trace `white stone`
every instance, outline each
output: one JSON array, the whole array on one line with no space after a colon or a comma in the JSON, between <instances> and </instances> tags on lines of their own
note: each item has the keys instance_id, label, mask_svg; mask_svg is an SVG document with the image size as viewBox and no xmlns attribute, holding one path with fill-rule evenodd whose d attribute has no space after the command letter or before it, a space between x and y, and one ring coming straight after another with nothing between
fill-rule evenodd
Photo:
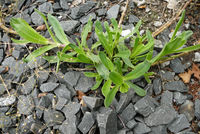
<instances>
[{"instance_id":1,"label":"white stone","mask_svg":"<svg viewBox=\"0 0 200 134\"><path fill-rule=\"evenodd\" d=\"M179 30L176 34L176 36L178 36L183 32L180 31ZM174 31L169 34L169 38L172 38Z\"/></svg>"},{"instance_id":2,"label":"white stone","mask_svg":"<svg viewBox=\"0 0 200 134\"><path fill-rule=\"evenodd\" d=\"M131 33L131 30L129 29L125 30L124 29L121 33L121 36L125 37L126 36Z\"/></svg>"},{"instance_id":3,"label":"white stone","mask_svg":"<svg viewBox=\"0 0 200 134\"><path fill-rule=\"evenodd\" d=\"M196 62L200 62L200 53L198 52L193 53L195 54L194 62L195 61Z\"/></svg>"},{"instance_id":4,"label":"white stone","mask_svg":"<svg viewBox=\"0 0 200 134\"><path fill-rule=\"evenodd\" d=\"M162 23L161 21L155 21L154 24L154 26L159 27L163 24Z\"/></svg>"}]
</instances>

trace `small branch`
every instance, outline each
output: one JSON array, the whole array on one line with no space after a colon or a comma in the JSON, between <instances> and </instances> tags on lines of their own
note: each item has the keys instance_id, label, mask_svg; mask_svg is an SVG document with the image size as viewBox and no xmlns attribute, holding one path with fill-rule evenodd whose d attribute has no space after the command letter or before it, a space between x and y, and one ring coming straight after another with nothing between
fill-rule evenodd
<instances>
[{"instance_id":1,"label":"small branch","mask_svg":"<svg viewBox=\"0 0 200 134\"><path fill-rule=\"evenodd\" d=\"M192 1L193 0L189 0L189 1L185 3L185 4L178 12L176 16L162 26L154 32L153 31L153 35L152 33L153 37L157 37L156 36L167 28L173 23L175 22L173 21L176 21L183 11Z\"/></svg>"},{"instance_id":2,"label":"small branch","mask_svg":"<svg viewBox=\"0 0 200 134\"><path fill-rule=\"evenodd\" d=\"M120 19L118 25L118 27L120 27L124 18L126 12L128 7L129 1L130 0L127 0L126 3L126 5L124 11L123 11Z\"/></svg>"},{"instance_id":3,"label":"small branch","mask_svg":"<svg viewBox=\"0 0 200 134\"><path fill-rule=\"evenodd\" d=\"M4 86L5 87L8 94L10 97L10 92L8 90L7 86L4 81L1 75L0 74L0 78Z\"/></svg>"}]
</instances>

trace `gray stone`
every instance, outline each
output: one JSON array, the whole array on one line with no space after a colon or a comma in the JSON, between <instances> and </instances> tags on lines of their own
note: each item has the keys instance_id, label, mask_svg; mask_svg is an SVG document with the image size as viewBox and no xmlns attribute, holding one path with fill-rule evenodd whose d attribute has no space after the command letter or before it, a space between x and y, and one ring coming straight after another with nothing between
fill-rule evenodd
<instances>
[{"instance_id":1,"label":"gray stone","mask_svg":"<svg viewBox=\"0 0 200 134\"><path fill-rule=\"evenodd\" d=\"M4 84L0 84L0 95L3 95L4 93L7 89L7 88Z\"/></svg>"},{"instance_id":2,"label":"gray stone","mask_svg":"<svg viewBox=\"0 0 200 134\"><path fill-rule=\"evenodd\" d=\"M98 16L102 16L106 15L106 10L102 8L103 9L100 9L96 10L96 12Z\"/></svg>"},{"instance_id":3,"label":"gray stone","mask_svg":"<svg viewBox=\"0 0 200 134\"><path fill-rule=\"evenodd\" d=\"M145 117L145 122L147 125L148 126L155 126L168 124L172 122L174 120L177 115L177 114L173 107L168 105L161 105L160 107L156 108L155 112L150 114L146 119Z\"/></svg>"},{"instance_id":4,"label":"gray stone","mask_svg":"<svg viewBox=\"0 0 200 134\"><path fill-rule=\"evenodd\" d=\"M187 118L189 122L193 120L194 116L194 105L192 101L188 100L186 100L185 103L180 106L179 111L180 114L185 114L185 115Z\"/></svg>"},{"instance_id":5,"label":"gray stone","mask_svg":"<svg viewBox=\"0 0 200 134\"><path fill-rule=\"evenodd\" d=\"M73 19L77 19L81 17L96 5L96 3L91 1L87 1L86 3L81 5L77 7L72 8L71 10L71 14L70 15Z\"/></svg>"},{"instance_id":6,"label":"gray stone","mask_svg":"<svg viewBox=\"0 0 200 134\"><path fill-rule=\"evenodd\" d=\"M78 121L76 116L74 115L70 116L72 117L67 117L66 119L59 128L60 131L64 134L80 134L77 128L75 127L78 125Z\"/></svg>"},{"instance_id":7,"label":"gray stone","mask_svg":"<svg viewBox=\"0 0 200 134\"><path fill-rule=\"evenodd\" d=\"M36 78L35 80L34 76L32 76L22 85L21 92L24 94L30 94L31 92L34 88L36 84Z\"/></svg>"},{"instance_id":8,"label":"gray stone","mask_svg":"<svg viewBox=\"0 0 200 134\"><path fill-rule=\"evenodd\" d=\"M118 15L120 6L117 4L113 6L107 11L107 18L109 19L113 18L116 19Z\"/></svg>"},{"instance_id":9,"label":"gray stone","mask_svg":"<svg viewBox=\"0 0 200 134\"><path fill-rule=\"evenodd\" d=\"M53 5L53 11L58 11L62 9L59 3L57 2L56 1ZM70 7L68 5L63 8ZM66 0L64 0L64 1L65 1Z\"/></svg>"},{"instance_id":10,"label":"gray stone","mask_svg":"<svg viewBox=\"0 0 200 134\"><path fill-rule=\"evenodd\" d=\"M75 86L75 90L78 91L79 90L85 93L89 91L92 86L93 88L94 83L95 83L93 78L86 77L83 73L82 73L79 80L78 81L77 85Z\"/></svg>"},{"instance_id":11,"label":"gray stone","mask_svg":"<svg viewBox=\"0 0 200 134\"><path fill-rule=\"evenodd\" d=\"M174 79L175 72L174 74L174 72L166 71L166 72L162 70L162 71L159 72L160 76L161 76L162 80L171 81L175 80Z\"/></svg>"},{"instance_id":12,"label":"gray stone","mask_svg":"<svg viewBox=\"0 0 200 134\"><path fill-rule=\"evenodd\" d=\"M89 112L85 112L84 116L83 116L82 120L78 126L79 130L84 134L87 134L88 132L94 124L95 122L95 121L92 114Z\"/></svg>"},{"instance_id":13,"label":"gray stone","mask_svg":"<svg viewBox=\"0 0 200 134\"><path fill-rule=\"evenodd\" d=\"M26 22L30 24L31 22L31 18L29 14L24 12L23 13L17 14L13 17L17 18L21 18L25 20Z\"/></svg>"},{"instance_id":14,"label":"gray stone","mask_svg":"<svg viewBox=\"0 0 200 134\"><path fill-rule=\"evenodd\" d=\"M34 102L32 97L29 95L27 96L21 95L17 98L19 99L17 105L17 107L19 114L27 115L31 114L35 106L34 107Z\"/></svg>"},{"instance_id":15,"label":"gray stone","mask_svg":"<svg viewBox=\"0 0 200 134\"><path fill-rule=\"evenodd\" d=\"M134 107L132 103L130 103L122 112L120 115L121 118L125 124L129 121L133 119L136 114Z\"/></svg>"},{"instance_id":16,"label":"gray stone","mask_svg":"<svg viewBox=\"0 0 200 134\"><path fill-rule=\"evenodd\" d=\"M56 89L59 85L58 83L48 82L49 83L45 83L40 86L40 90L43 92L50 92Z\"/></svg>"},{"instance_id":17,"label":"gray stone","mask_svg":"<svg viewBox=\"0 0 200 134\"><path fill-rule=\"evenodd\" d=\"M0 63L3 61L5 54L3 49L0 49ZM0 39L1 41L1 36Z\"/></svg>"},{"instance_id":18,"label":"gray stone","mask_svg":"<svg viewBox=\"0 0 200 134\"><path fill-rule=\"evenodd\" d=\"M167 90L163 92L161 96L161 105L165 105L164 104L168 105L172 105L173 97L173 93Z\"/></svg>"},{"instance_id":19,"label":"gray stone","mask_svg":"<svg viewBox=\"0 0 200 134\"><path fill-rule=\"evenodd\" d=\"M40 56L38 57L37 57L33 60L29 62L28 62L27 66L28 65L30 69L32 69L40 67L44 65L47 61L45 60ZM37 19L38 19L38 18L37 17Z\"/></svg>"},{"instance_id":20,"label":"gray stone","mask_svg":"<svg viewBox=\"0 0 200 134\"><path fill-rule=\"evenodd\" d=\"M66 84L72 87L74 87L77 83L79 79L81 73L79 72L72 71L70 72L65 73L64 78L64 82L65 80Z\"/></svg>"},{"instance_id":21,"label":"gray stone","mask_svg":"<svg viewBox=\"0 0 200 134\"><path fill-rule=\"evenodd\" d=\"M101 113L97 114L97 119L98 125L100 132L100 134L113 134L117 133L117 116L115 112L112 110L111 109L107 110L105 113Z\"/></svg>"},{"instance_id":22,"label":"gray stone","mask_svg":"<svg viewBox=\"0 0 200 134\"><path fill-rule=\"evenodd\" d=\"M163 24L162 23L161 21L154 21L154 24L153 25L157 27L159 27Z\"/></svg>"},{"instance_id":23,"label":"gray stone","mask_svg":"<svg viewBox=\"0 0 200 134\"><path fill-rule=\"evenodd\" d=\"M198 99L196 99L194 104L195 108L194 106L195 112L195 116L199 121L200 119L200 100Z\"/></svg>"},{"instance_id":24,"label":"gray stone","mask_svg":"<svg viewBox=\"0 0 200 134\"><path fill-rule=\"evenodd\" d=\"M151 132L148 134L168 134L167 131L166 126L162 125L158 125L160 126L151 127Z\"/></svg>"},{"instance_id":25,"label":"gray stone","mask_svg":"<svg viewBox=\"0 0 200 134\"><path fill-rule=\"evenodd\" d=\"M137 122L133 119L131 120L126 123L126 127L128 127L128 129L133 129L137 124Z\"/></svg>"},{"instance_id":26,"label":"gray stone","mask_svg":"<svg viewBox=\"0 0 200 134\"><path fill-rule=\"evenodd\" d=\"M42 96L40 99L38 104L37 107L38 108L41 110L45 110L44 109L49 107L51 104L51 100L46 96Z\"/></svg>"},{"instance_id":27,"label":"gray stone","mask_svg":"<svg viewBox=\"0 0 200 134\"><path fill-rule=\"evenodd\" d=\"M117 134L127 134L128 129L120 129L122 130L118 130Z\"/></svg>"},{"instance_id":28,"label":"gray stone","mask_svg":"<svg viewBox=\"0 0 200 134\"><path fill-rule=\"evenodd\" d=\"M56 88L54 92L56 95L56 96L64 98L68 100L72 100L71 99L72 96L70 90L69 92L69 88L68 90L64 84L61 84L60 86Z\"/></svg>"},{"instance_id":29,"label":"gray stone","mask_svg":"<svg viewBox=\"0 0 200 134\"><path fill-rule=\"evenodd\" d=\"M164 84L164 88L165 90L174 91L183 92L187 92L188 90L188 89L181 80L177 81L167 82L168 83Z\"/></svg>"},{"instance_id":30,"label":"gray stone","mask_svg":"<svg viewBox=\"0 0 200 134\"><path fill-rule=\"evenodd\" d=\"M83 16L80 20L80 21L82 24L86 24L91 17L92 22L93 21L96 20L96 14L94 12L87 15L88 16Z\"/></svg>"},{"instance_id":31,"label":"gray stone","mask_svg":"<svg viewBox=\"0 0 200 134\"><path fill-rule=\"evenodd\" d=\"M47 71L41 71L37 72L37 76L36 74L39 84L40 85L48 80L49 76L49 72Z\"/></svg>"},{"instance_id":32,"label":"gray stone","mask_svg":"<svg viewBox=\"0 0 200 134\"><path fill-rule=\"evenodd\" d=\"M175 73L183 73L185 70L185 66L182 64L180 59L176 58L177 59L171 60L170 67Z\"/></svg>"},{"instance_id":33,"label":"gray stone","mask_svg":"<svg viewBox=\"0 0 200 134\"><path fill-rule=\"evenodd\" d=\"M188 96L181 94L183 93L178 92L174 92L174 102L178 105L182 104L186 101L187 97Z\"/></svg>"},{"instance_id":34,"label":"gray stone","mask_svg":"<svg viewBox=\"0 0 200 134\"><path fill-rule=\"evenodd\" d=\"M87 106L88 107L92 110L94 110L101 106L102 106L103 102L104 101L100 98L96 97L82 96L84 97L82 98L84 102Z\"/></svg>"},{"instance_id":35,"label":"gray stone","mask_svg":"<svg viewBox=\"0 0 200 134\"><path fill-rule=\"evenodd\" d=\"M62 124L62 123L65 119L64 115L60 112L55 110L47 109L49 110L45 110L44 113L44 117L43 118L44 120L46 125L48 126L52 126Z\"/></svg>"},{"instance_id":36,"label":"gray stone","mask_svg":"<svg viewBox=\"0 0 200 134\"><path fill-rule=\"evenodd\" d=\"M2 42L6 43L10 43L11 41L10 37L6 34L3 34L3 36L1 40Z\"/></svg>"},{"instance_id":37,"label":"gray stone","mask_svg":"<svg viewBox=\"0 0 200 134\"><path fill-rule=\"evenodd\" d=\"M7 128L11 126L12 124L12 120L11 116L7 116L2 113L0 113L0 128Z\"/></svg>"},{"instance_id":38,"label":"gray stone","mask_svg":"<svg viewBox=\"0 0 200 134\"><path fill-rule=\"evenodd\" d=\"M171 132L176 133L180 132L180 131L189 127L190 127L190 124L187 119L185 115L183 114L179 114L181 115L178 115L175 121L174 121L170 124L169 124L168 128Z\"/></svg>"},{"instance_id":39,"label":"gray stone","mask_svg":"<svg viewBox=\"0 0 200 134\"><path fill-rule=\"evenodd\" d=\"M155 94L156 95L160 94L162 90L162 86L161 79L159 78L157 78L153 80L153 90Z\"/></svg>"},{"instance_id":40,"label":"gray stone","mask_svg":"<svg viewBox=\"0 0 200 134\"><path fill-rule=\"evenodd\" d=\"M0 99L0 106L2 107L3 106L7 106L11 105L16 101L16 97L14 95L10 95L12 96L2 97Z\"/></svg>"},{"instance_id":41,"label":"gray stone","mask_svg":"<svg viewBox=\"0 0 200 134\"><path fill-rule=\"evenodd\" d=\"M12 56L16 58L14 59L20 59L24 56L24 52L16 50L13 50L12 52Z\"/></svg>"},{"instance_id":42,"label":"gray stone","mask_svg":"<svg viewBox=\"0 0 200 134\"><path fill-rule=\"evenodd\" d=\"M60 0L60 4L61 8L65 10L69 10L71 8L68 6L68 2L65 0Z\"/></svg>"},{"instance_id":43,"label":"gray stone","mask_svg":"<svg viewBox=\"0 0 200 134\"><path fill-rule=\"evenodd\" d=\"M138 101L136 103L134 106L136 112L144 116L145 117L154 112L155 110L155 105L151 97L150 96L146 96L144 97Z\"/></svg>"},{"instance_id":44,"label":"gray stone","mask_svg":"<svg viewBox=\"0 0 200 134\"><path fill-rule=\"evenodd\" d=\"M65 32L70 35L71 34L74 32L75 28L79 26L80 24L80 22L75 20L69 20L65 21L61 21L60 24Z\"/></svg>"},{"instance_id":45,"label":"gray stone","mask_svg":"<svg viewBox=\"0 0 200 134\"><path fill-rule=\"evenodd\" d=\"M81 105L79 103L75 102L69 102L67 105L66 104L62 110L65 115L66 118L71 116L77 114L80 110Z\"/></svg>"},{"instance_id":46,"label":"gray stone","mask_svg":"<svg viewBox=\"0 0 200 134\"><path fill-rule=\"evenodd\" d=\"M135 23L139 22L139 18L137 16L133 15L129 15L129 19L128 22L131 23Z\"/></svg>"},{"instance_id":47,"label":"gray stone","mask_svg":"<svg viewBox=\"0 0 200 134\"><path fill-rule=\"evenodd\" d=\"M52 14L53 12L53 8L51 2L47 2L43 3L41 6L40 4L38 8L39 10L40 11L44 13L48 13Z\"/></svg>"},{"instance_id":48,"label":"gray stone","mask_svg":"<svg viewBox=\"0 0 200 134\"><path fill-rule=\"evenodd\" d=\"M57 102L55 106L55 109L60 110L63 108L68 101L66 98L59 97Z\"/></svg>"},{"instance_id":49,"label":"gray stone","mask_svg":"<svg viewBox=\"0 0 200 134\"><path fill-rule=\"evenodd\" d=\"M31 19L34 24L38 26L42 25L44 22L42 18L37 12L33 12L31 15Z\"/></svg>"},{"instance_id":50,"label":"gray stone","mask_svg":"<svg viewBox=\"0 0 200 134\"><path fill-rule=\"evenodd\" d=\"M134 130L134 134L145 134L151 132L151 129L147 126L145 126L147 125L143 123L139 123L135 126Z\"/></svg>"}]
</instances>

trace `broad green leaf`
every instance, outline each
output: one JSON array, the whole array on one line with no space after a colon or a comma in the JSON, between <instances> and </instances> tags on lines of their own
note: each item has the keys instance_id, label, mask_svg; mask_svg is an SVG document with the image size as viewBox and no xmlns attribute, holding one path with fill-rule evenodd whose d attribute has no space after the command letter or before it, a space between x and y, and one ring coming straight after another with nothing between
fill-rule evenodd
<instances>
[{"instance_id":1,"label":"broad green leaf","mask_svg":"<svg viewBox=\"0 0 200 134\"><path fill-rule=\"evenodd\" d=\"M92 28L92 23L91 18L87 21L89 22L85 25L81 34L81 46L85 47L89 47L87 46L86 45L87 37L89 32L91 32Z\"/></svg>"},{"instance_id":2,"label":"broad green leaf","mask_svg":"<svg viewBox=\"0 0 200 134\"><path fill-rule=\"evenodd\" d=\"M182 13L181 17L177 24L171 39L170 41L171 41L175 38L176 34L178 31L180 27L184 20L185 14L185 9Z\"/></svg>"},{"instance_id":3,"label":"broad green leaf","mask_svg":"<svg viewBox=\"0 0 200 134\"><path fill-rule=\"evenodd\" d=\"M128 92L129 88L130 88L128 84L127 83L123 83L120 87L120 91L121 93L125 93Z\"/></svg>"},{"instance_id":4,"label":"broad green leaf","mask_svg":"<svg viewBox=\"0 0 200 134\"><path fill-rule=\"evenodd\" d=\"M129 81L126 81L126 82L130 87L131 88L135 91L137 95L141 96L145 96L146 95L146 91L138 86Z\"/></svg>"},{"instance_id":5,"label":"broad green leaf","mask_svg":"<svg viewBox=\"0 0 200 134\"><path fill-rule=\"evenodd\" d=\"M179 50L173 51L173 53L187 52L188 52L200 49L200 44L196 45L184 48Z\"/></svg>"},{"instance_id":6,"label":"broad green leaf","mask_svg":"<svg viewBox=\"0 0 200 134\"><path fill-rule=\"evenodd\" d=\"M50 63L57 63L58 59L58 57L56 56L44 56L42 57Z\"/></svg>"},{"instance_id":7,"label":"broad green leaf","mask_svg":"<svg viewBox=\"0 0 200 134\"><path fill-rule=\"evenodd\" d=\"M99 51L99 57L102 62L105 66L105 68L106 66L108 70L109 69L111 71L113 71L114 67L113 63L112 63L108 57L107 57L105 53L101 51L100 53Z\"/></svg>"},{"instance_id":8,"label":"broad green leaf","mask_svg":"<svg viewBox=\"0 0 200 134\"><path fill-rule=\"evenodd\" d=\"M57 41L54 35L53 34L53 33L50 28L47 22L47 20L44 14L35 8L34 10L42 17L44 21L48 31L50 35L54 42L58 42Z\"/></svg>"},{"instance_id":9,"label":"broad green leaf","mask_svg":"<svg viewBox=\"0 0 200 134\"><path fill-rule=\"evenodd\" d=\"M122 58L122 59L126 65L132 68L134 68L134 65L132 64L130 59L128 58Z\"/></svg>"},{"instance_id":10,"label":"broad green leaf","mask_svg":"<svg viewBox=\"0 0 200 134\"><path fill-rule=\"evenodd\" d=\"M103 92L101 93L105 96L107 96L110 90L112 82L109 78L104 84L101 91Z\"/></svg>"},{"instance_id":11,"label":"broad green leaf","mask_svg":"<svg viewBox=\"0 0 200 134\"><path fill-rule=\"evenodd\" d=\"M97 63L97 65L100 61L100 60L99 56L89 52L86 53L86 54L89 59L95 64Z\"/></svg>"},{"instance_id":12,"label":"broad green leaf","mask_svg":"<svg viewBox=\"0 0 200 134\"><path fill-rule=\"evenodd\" d=\"M54 31L56 36L60 41L62 43L66 45L68 45L70 43L67 38L58 20L53 16L49 14L47 16L50 23L53 28Z\"/></svg>"},{"instance_id":13,"label":"broad green leaf","mask_svg":"<svg viewBox=\"0 0 200 134\"><path fill-rule=\"evenodd\" d=\"M104 103L105 107L109 107L113 100L114 99L119 87L119 85L117 85L112 89L111 89L105 98Z\"/></svg>"},{"instance_id":14,"label":"broad green leaf","mask_svg":"<svg viewBox=\"0 0 200 134\"><path fill-rule=\"evenodd\" d=\"M111 18L111 22L115 30L119 29L118 28L118 24L117 21L113 18Z\"/></svg>"},{"instance_id":15,"label":"broad green leaf","mask_svg":"<svg viewBox=\"0 0 200 134\"><path fill-rule=\"evenodd\" d=\"M25 62L29 62L33 60L37 57L43 54L49 50L53 49L54 48L58 46L54 45L47 45L49 46L44 46L37 49L28 55L24 60Z\"/></svg>"},{"instance_id":16,"label":"broad green leaf","mask_svg":"<svg viewBox=\"0 0 200 134\"><path fill-rule=\"evenodd\" d=\"M98 40L97 42L93 44L91 48L92 50L100 46L101 44Z\"/></svg>"},{"instance_id":17,"label":"broad green leaf","mask_svg":"<svg viewBox=\"0 0 200 134\"><path fill-rule=\"evenodd\" d=\"M87 77L95 77L99 76L98 73L88 72L84 72L84 75Z\"/></svg>"},{"instance_id":18,"label":"broad green leaf","mask_svg":"<svg viewBox=\"0 0 200 134\"><path fill-rule=\"evenodd\" d=\"M128 50L124 50L114 55L116 56L113 57L119 57L124 58L124 57L128 58L131 54L131 51L127 49Z\"/></svg>"},{"instance_id":19,"label":"broad green leaf","mask_svg":"<svg viewBox=\"0 0 200 134\"><path fill-rule=\"evenodd\" d=\"M116 68L117 72L119 72L122 76L122 64L120 59L119 58L115 58L114 60L114 64Z\"/></svg>"},{"instance_id":20,"label":"broad green leaf","mask_svg":"<svg viewBox=\"0 0 200 134\"><path fill-rule=\"evenodd\" d=\"M30 41L24 40L17 40L13 38L10 39L15 43L20 44L25 44L30 43Z\"/></svg>"},{"instance_id":21,"label":"broad green leaf","mask_svg":"<svg viewBox=\"0 0 200 134\"><path fill-rule=\"evenodd\" d=\"M77 57L82 63L89 63L89 64L93 62L87 57L83 54L78 54Z\"/></svg>"},{"instance_id":22,"label":"broad green leaf","mask_svg":"<svg viewBox=\"0 0 200 134\"><path fill-rule=\"evenodd\" d=\"M79 47L74 44L70 43L69 46L75 51L79 54L84 54L84 50L83 52Z\"/></svg>"},{"instance_id":23,"label":"broad green leaf","mask_svg":"<svg viewBox=\"0 0 200 134\"><path fill-rule=\"evenodd\" d=\"M109 76L109 70L101 63L96 65L95 66L95 67L98 73L102 78L103 76L103 79L107 80Z\"/></svg>"},{"instance_id":24,"label":"broad green leaf","mask_svg":"<svg viewBox=\"0 0 200 134\"><path fill-rule=\"evenodd\" d=\"M103 78L98 76L97 78L96 76L96 84L90 89L92 90L96 90L101 84L103 80Z\"/></svg>"},{"instance_id":25,"label":"broad green leaf","mask_svg":"<svg viewBox=\"0 0 200 134\"><path fill-rule=\"evenodd\" d=\"M109 44L111 44L113 41L112 33L110 29L110 27L107 21L105 23L104 21L104 26L108 35Z\"/></svg>"},{"instance_id":26,"label":"broad green leaf","mask_svg":"<svg viewBox=\"0 0 200 134\"><path fill-rule=\"evenodd\" d=\"M109 74L109 78L113 81L112 82L117 85L121 85L123 82L123 77L117 72L112 72Z\"/></svg>"},{"instance_id":27,"label":"broad green leaf","mask_svg":"<svg viewBox=\"0 0 200 134\"><path fill-rule=\"evenodd\" d=\"M124 80L132 80L138 78L142 76L150 69L151 63L149 61L145 60L144 62L140 63L139 64L135 66L135 69L126 75L124 76Z\"/></svg>"},{"instance_id":28,"label":"broad green leaf","mask_svg":"<svg viewBox=\"0 0 200 134\"><path fill-rule=\"evenodd\" d=\"M62 53L61 52L59 59L61 60L59 61L68 62L74 63L77 62L82 62L76 57L74 57L68 54Z\"/></svg>"},{"instance_id":29,"label":"broad green leaf","mask_svg":"<svg viewBox=\"0 0 200 134\"><path fill-rule=\"evenodd\" d=\"M11 19L10 23L13 28L20 36L26 40L31 42L33 43L45 45L49 44L49 41L45 38L42 36L32 28L29 25L26 21L20 18L11 18Z\"/></svg>"}]
</instances>

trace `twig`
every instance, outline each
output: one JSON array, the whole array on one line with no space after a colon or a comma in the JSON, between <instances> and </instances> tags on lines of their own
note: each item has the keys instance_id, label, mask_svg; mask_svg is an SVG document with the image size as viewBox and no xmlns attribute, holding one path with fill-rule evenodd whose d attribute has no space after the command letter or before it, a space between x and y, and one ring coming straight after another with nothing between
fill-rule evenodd
<instances>
[{"instance_id":1,"label":"twig","mask_svg":"<svg viewBox=\"0 0 200 134\"><path fill-rule=\"evenodd\" d=\"M123 11L120 19L118 25L118 27L120 27L125 15L127 8L128 8L129 0L127 0L126 3L126 5L124 11Z\"/></svg>"},{"instance_id":2,"label":"twig","mask_svg":"<svg viewBox=\"0 0 200 134\"><path fill-rule=\"evenodd\" d=\"M156 36L167 28L175 21L176 21L183 11L192 1L193 0L189 0L189 1L185 3L185 4L178 12L176 16L162 26L154 32L152 32L154 33L152 34L154 38Z\"/></svg>"},{"instance_id":3,"label":"twig","mask_svg":"<svg viewBox=\"0 0 200 134\"><path fill-rule=\"evenodd\" d=\"M10 92L8 90L7 86L4 81L1 75L0 74L0 78L4 86L5 87L8 94L10 97Z\"/></svg>"},{"instance_id":4,"label":"twig","mask_svg":"<svg viewBox=\"0 0 200 134\"><path fill-rule=\"evenodd\" d=\"M87 68L68 68L67 70L80 71L93 71L97 69L94 68L89 68L91 69Z\"/></svg>"}]
</instances>

